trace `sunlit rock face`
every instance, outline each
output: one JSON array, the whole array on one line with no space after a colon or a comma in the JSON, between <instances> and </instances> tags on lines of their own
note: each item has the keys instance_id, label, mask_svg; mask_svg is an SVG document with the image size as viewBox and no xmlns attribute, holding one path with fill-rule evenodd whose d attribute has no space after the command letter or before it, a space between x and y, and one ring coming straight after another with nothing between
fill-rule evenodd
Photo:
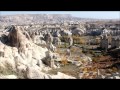
<instances>
[{"instance_id":1,"label":"sunlit rock face","mask_svg":"<svg viewBox=\"0 0 120 90\"><path fill-rule=\"evenodd\" d=\"M54 76L49 75L51 74L47 74L43 72L42 71L42 70L46 71L52 69L50 68L55 66L53 62L51 67L51 65L49 66L48 64L48 66L43 63L43 59L46 60L48 59L48 56L51 57L54 55L52 51L49 52L51 53L47 53L48 51L47 47L44 48L35 44L31 39L28 33L24 31L25 30L20 27L15 26L11 26L8 31L9 32L7 36L6 34L7 39L7 40L8 41L3 43L1 40L0 45L0 66L1 70L4 70L1 72L4 72L3 75L0 76L0 78L12 79L16 79L20 76L17 76L21 73L25 73L24 78L33 79L44 79L61 78L71 78L70 76L64 75L60 76L59 74ZM6 76L6 71L11 71L7 74ZM3 40L3 42L5 38L1 36L1 37ZM15 75L11 74L11 72L14 72Z\"/></svg>"},{"instance_id":2,"label":"sunlit rock face","mask_svg":"<svg viewBox=\"0 0 120 90\"><path fill-rule=\"evenodd\" d=\"M23 31L18 27L11 26L13 27L11 28L7 37L8 38L8 42L3 44L1 41L0 48L0 54L1 52L0 59L1 57L0 62L0 67L4 68L4 69L8 67L6 66L10 66L12 70L17 71L18 68L18 71L21 71L26 69L26 66L33 66L38 64L38 63L40 64L39 67L43 67L44 66L42 62L39 61L47 56L46 55L45 53L47 50L47 48L43 48L39 46L38 46L31 41L30 38L27 38Z\"/></svg>"}]
</instances>

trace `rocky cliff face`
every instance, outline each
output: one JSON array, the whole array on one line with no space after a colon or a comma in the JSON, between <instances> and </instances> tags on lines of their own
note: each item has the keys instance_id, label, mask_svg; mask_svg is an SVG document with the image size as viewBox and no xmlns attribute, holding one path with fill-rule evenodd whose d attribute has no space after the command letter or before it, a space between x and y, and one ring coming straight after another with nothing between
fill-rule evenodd
<instances>
[{"instance_id":1,"label":"rocky cliff face","mask_svg":"<svg viewBox=\"0 0 120 90\"><path fill-rule=\"evenodd\" d=\"M19 77L21 73L24 73L23 78L34 79L47 79L54 78L50 75L46 74L47 73L42 72L42 70L47 70L51 69L50 67L45 65L42 61L45 57L47 61L47 56L46 52L48 52L48 49L46 47L44 48L33 43L33 41L26 37L26 35L24 31L19 27L12 26L8 31L10 32L4 37L2 35L4 34L1 34L0 39L1 43L0 41L0 73L2 73L6 75L1 75L0 78L15 78L15 79ZM66 78L74 78L69 76L64 75L62 77L60 77L58 74L57 77L53 77L55 78L59 77L60 78L62 78L64 76L65 79ZM14 75L8 75L10 74L16 74ZM4 43L5 39L7 39L6 42L5 41Z\"/></svg>"}]
</instances>

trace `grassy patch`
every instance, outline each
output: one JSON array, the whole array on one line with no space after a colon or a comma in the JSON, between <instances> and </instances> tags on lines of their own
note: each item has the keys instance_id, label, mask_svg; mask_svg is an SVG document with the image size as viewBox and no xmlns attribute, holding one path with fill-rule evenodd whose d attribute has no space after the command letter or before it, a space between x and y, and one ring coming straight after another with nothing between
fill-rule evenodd
<instances>
[{"instance_id":1,"label":"grassy patch","mask_svg":"<svg viewBox=\"0 0 120 90\"><path fill-rule=\"evenodd\" d=\"M67 64L69 65L66 65L60 68L51 70L47 73L52 74L57 74L57 72L61 72L74 77L78 78L79 70L80 69L76 66L71 64Z\"/></svg>"}]
</instances>

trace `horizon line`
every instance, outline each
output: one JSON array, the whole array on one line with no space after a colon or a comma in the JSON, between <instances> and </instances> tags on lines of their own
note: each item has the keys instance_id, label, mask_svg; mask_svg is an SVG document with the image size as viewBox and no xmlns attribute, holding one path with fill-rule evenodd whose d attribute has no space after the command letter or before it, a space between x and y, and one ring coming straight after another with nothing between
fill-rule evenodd
<instances>
[{"instance_id":1,"label":"horizon line","mask_svg":"<svg viewBox=\"0 0 120 90\"><path fill-rule=\"evenodd\" d=\"M73 17L81 18L86 19L96 19L109 20L114 20L112 19L116 20L114 19L120 19L120 18L95 18L93 17L94 18L90 17L85 17L75 16L71 14L59 14L61 13L56 14L52 13L54 14L48 14L44 13L40 14L41 13L36 14L38 13L35 13L31 14L33 13L25 14L1 14L0 12L0 16L9 16L22 15L45 15L43 14L48 15L69 15Z\"/></svg>"}]
</instances>

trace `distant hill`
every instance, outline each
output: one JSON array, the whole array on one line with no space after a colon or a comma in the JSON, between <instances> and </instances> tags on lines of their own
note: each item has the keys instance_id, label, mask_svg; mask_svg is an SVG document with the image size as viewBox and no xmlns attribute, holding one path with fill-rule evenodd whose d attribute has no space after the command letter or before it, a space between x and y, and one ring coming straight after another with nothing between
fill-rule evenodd
<instances>
[{"instance_id":1,"label":"distant hill","mask_svg":"<svg viewBox=\"0 0 120 90\"><path fill-rule=\"evenodd\" d=\"M85 21L95 21L100 19L83 18L75 17L74 17L69 14L21 14L17 15L1 15L0 18L0 22L2 25L17 24L23 25L24 24L37 24L45 22L48 23L55 23L53 22L60 23L66 21L82 21L80 22Z\"/></svg>"}]
</instances>

